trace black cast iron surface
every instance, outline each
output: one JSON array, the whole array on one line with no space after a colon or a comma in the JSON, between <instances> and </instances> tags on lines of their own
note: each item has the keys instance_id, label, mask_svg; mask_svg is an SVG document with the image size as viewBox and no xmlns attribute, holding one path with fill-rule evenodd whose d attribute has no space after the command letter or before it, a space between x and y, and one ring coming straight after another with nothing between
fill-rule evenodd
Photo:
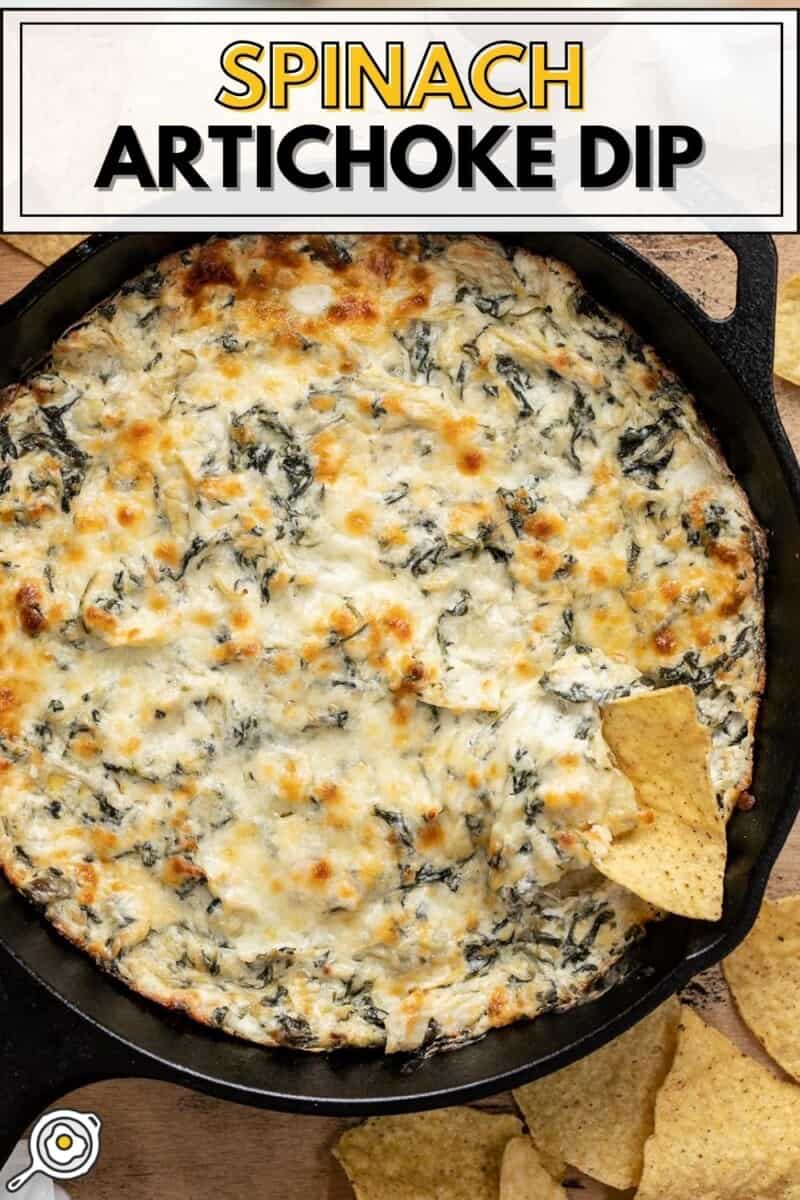
<instances>
[{"instance_id":1,"label":"black cast iron surface","mask_svg":"<svg viewBox=\"0 0 800 1200\"><path fill-rule=\"evenodd\" d=\"M118 984L53 932L26 901L0 882L0 1162L27 1123L50 1102L77 1086L100 1078L133 1075L165 1079L231 1099L272 1108L334 1115L422 1109L477 1098L541 1076L595 1049L633 1024L700 970L724 957L744 937L756 915L771 867L800 806L800 746L792 706L800 663L800 624L795 613L800 586L800 472L778 418L772 388L772 352L776 265L772 239L762 235L726 235L739 260L737 310L722 323L706 317L680 289L626 246L608 235L542 234L513 239L571 263L594 295L622 313L687 381L770 538L770 561L767 580L767 685L758 726L753 789L759 802L751 812L736 812L731 820L723 918L716 925L673 918L652 927L630 954L628 975L605 995L581 1007L493 1032L473 1045L411 1065L403 1058L355 1050L322 1055L259 1047L217 1034L141 999ZM14 380L44 355L54 338L147 262L196 239L185 235L96 235L45 272L19 296L0 308L0 385Z\"/></svg>"}]
</instances>

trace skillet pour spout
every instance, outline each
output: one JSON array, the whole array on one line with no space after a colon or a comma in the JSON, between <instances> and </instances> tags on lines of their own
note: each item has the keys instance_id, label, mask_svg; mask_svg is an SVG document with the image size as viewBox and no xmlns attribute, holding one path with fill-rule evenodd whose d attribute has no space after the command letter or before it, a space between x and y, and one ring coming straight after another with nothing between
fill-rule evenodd
<instances>
[{"instance_id":1,"label":"skillet pour spout","mask_svg":"<svg viewBox=\"0 0 800 1200\"><path fill-rule=\"evenodd\" d=\"M705 923L673 917L651 926L642 940L630 949L621 976L612 988L582 1006L497 1030L454 1052L418 1059L358 1050L321 1054L265 1049L198 1026L178 1012L169 1013L128 991L48 928L26 901L0 882L0 1078L0 1157L7 1153L28 1122L67 1091L101 1078L135 1075L167 1080L233 1100L268 1108L329 1115L363 1115L418 1110L475 1099L545 1075L594 1050L638 1021L698 972L728 954L748 932L757 912L771 867L800 807L800 744L795 733L792 701L800 663L800 624L796 619L796 598L800 590L800 472L777 415L772 386L772 351L777 259L771 238L761 234L722 235L739 259L737 306L727 321L712 321L686 294L627 245L610 235L533 234L501 237L568 262L596 298L621 313L687 383L771 542L766 578L767 682L756 736L753 811L735 813L729 825L724 910L719 923ZM0 386L15 381L44 356L55 337L147 263L198 239L186 234L93 235L0 309Z\"/></svg>"}]
</instances>

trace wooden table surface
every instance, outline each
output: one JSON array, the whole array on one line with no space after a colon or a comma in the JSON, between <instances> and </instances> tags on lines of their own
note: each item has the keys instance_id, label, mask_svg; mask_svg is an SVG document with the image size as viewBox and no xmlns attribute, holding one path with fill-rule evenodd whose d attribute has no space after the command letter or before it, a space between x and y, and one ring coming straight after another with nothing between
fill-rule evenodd
<instances>
[{"instance_id":1,"label":"wooden table surface","mask_svg":"<svg viewBox=\"0 0 800 1200\"><path fill-rule=\"evenodd\" d=\"M93 1085L65 1096L62 1103L97 1112L105 1123L100 1161L89 1175L68 1185L73 1200L246 1200L263 1197L272 1200L345 1200L353 1193L329 1151L345 1121L269 1113L205 1097L171 1085L143 1080L124 1080ZM629 239L697 298L715 316L723 315L733 307L736 261L724 245L710 235L680 235L638 235ZM692 987L691 1000L703 1008L702 1014L751 1052L766 1061L733 1010L719 971L714 969ZM17 291L42 269L34 261L0 241L0 302ZM772 875L769 894L780 895L800 890L800 825L788 841ZM776 381L782 418L796 451L800 454L800 388ZM777 236L782 278L800 272L800 235ZM491 1107L507 1108L509 1097L499 1096L487 1103ZM608 1194L590 1189L580 1192L584 1200Z\"/></svg>"}]
</instances>

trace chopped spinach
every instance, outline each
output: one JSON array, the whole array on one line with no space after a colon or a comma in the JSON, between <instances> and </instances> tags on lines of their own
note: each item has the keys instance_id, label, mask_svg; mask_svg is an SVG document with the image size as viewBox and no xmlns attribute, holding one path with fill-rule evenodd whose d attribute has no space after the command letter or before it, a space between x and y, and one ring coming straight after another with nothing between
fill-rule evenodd
<instances>
[{"instance_id":1,"label":"chopped spinach","mask_svg":"<svg viewBox=\"0 0 800 1200\"><path fill-rule=\"evenodd\" d=\"M507 313L513 305L516 298L514 293L502 293L495 295L488 295L481 292L476 286L463 285L456 290L455 300L459 303L468 298L482 314L498 319Z\"/></svg>"},{"instance_id":2,"label":"chopped spinach","mask_svg":"<svg viewBox=\"0 0 800 1200\"><path fill-rule=\"evenodd\" d=\"M404 499L408 495L409 489L409 483L401 482L391 491L384 494L383 501L386 505L393 505Z\"/></svg>"},{"instance_id":3,"label":"chopped spinach","mask_svg":"<svg viewBox=\"0 0 800 1200\"><path fill-rule=\"evenodd\" d=\"M637 428L630 427L621 434L618 442L617 455L624 475L645 478L648 487L657 488L657 476L670 462L674 453L674 440L677 424L671 413L667 411L661 414L660 420Z\"/></svg>"},{"instance_id":4,"label":"chopped spinach","mask_svg":"<svg viewBox=\"0 0 800 1200\"><path fill-rule=\"evenodd\" d=\"M579 390L575 387L575 397L568 411L567 418L571 431L567 459L577 470L581 470L581 462L577 452L577 447L581 441L587 441L596 446L596 437L591 427L595 419L595 411Z\"/></svg>"},{"instance_id":5,"label":"chopped spinach","mask_svg":"<svg viewBox=\"0 0 800 1200\"><path fill-rule=\"evenodd\" d=\"M282 1031L282 1040L287 1046L301 1048L311 1045L315 1041L310 1025L304 1018L279 1011L276 1015L276 1019Z\"/></svg>"},{"instance_id":6,"label":"chopped spinach","mask_svg":"<svg viewBox=\"0 0 800 1200\"><path fill-rule=\"evenodd\" d=\"M90 461L89 456L71 440L64 425L63 414L74 404L75 400L61 407L42 407L38 414L44 424L44 428L29 430L19 439L16 456L22 456L35 451L50 453L58 460L61 477L61 492L60 505L63 512L69 512L72 500L80 492Z\"/></svg>"},{"instance_id":7,"label":"chopped spinach","mask_svg":"<svg viewBox=\"0 0 800 1200\"><path fill-rule=\"evenodd\" d=\"M317 716L303 726L303 732L324 728L334 728L343 729L347 723L349 717L349 713L347 709L336 710L331 710Z\"/></svg>"},{"instance_id":8,"label":"chopped spinach","mask_svg":"<svg viewBox=\"0 0 800 1200\"><path fill-rule=\"evenodd\" d=\"M433 519L424 519L416 522L416 527L422 531L420 539L412 549L402 565L411 571L412 575L416 577L428 574L438 566L447 549L447 540Z\"/></svg>"},{"instance_id":9,"label":"chopped spinach","mask_svg":"<svg viewBox=\"0 0 800 1200\"><path fill-rule=\"evenodd\" d=\"M437 883L444 883L452 893L457 893L460 883L458 869L453 866L437 866L427 861L419 867L411 881L404 882L401 886L404 891L410 890L422 885Z\"/></svg>"},{"instance_id":10,"label":"chopped spinach","mask_svg":"<svg viewBox=\"0 0 800 1200\"><path fill-rule=\"evenodd\" d=\"M274 412L261 405L256 405L232 418L229 457L229 467L231 471L251 469L268 478L273 488L273 500L286 511L290 522L297 520L295 504L310 488L314 478L312 462L292 433ZM273 463L280 474L276 475L271 468Z\"/></svg>"},{"instance_id":11,"label":"chopped spinach","mask_svg":"<svg viewBox=\"0 0 800 1200\"><path fill-rule=\"evenodd\" d=\"M374 814L388 825L396 839L408 848L413 849L414 841L410 830L403 816L398 812L375 805L372 810Z\"/></svg>"},{"instance_id":12,"label":"chopped spinach","mask_svg":"<svg viewBox=\"0 0 800 1200\"><path fill-rule=\"evenodd\" d=\"M247 343L240 342L238 338L230 332L226 332L216 339L218 343L226 353L231 354L241 353L246 347Z\"/></svg>"},{"instance_id":13,"label":"chopped spinach","mask_svg":"<svg viewBox=\"0 0 800 1200\"><path fill-rule=\"evenodd\" d=\"M715 686L715 676L747 653L752 647L754 632L751 626L745 626L738 634L730 651L726 651L705 663L701 662L699 653L694 650L687 651L678 663L672 666L659 668L656 672L645 675L642 679L657 687L670 686L676 684L687 684L698 694Z\"/></svg>"},{"instance_id":14,"label":"chopped spinach","mask_svg":"<svg viewBox=\"0 0 800 1200\"><path fill-rule=\"evenodd\" d=\"M528 517L536 512L538 505L538 500L522 487L513 490L502 488L497 489L497 494L508 515L509 524L517 537L521 535L525 521Z\"/></svg>"},{"instance_id":15,"label":"chopped spinach","mask_svg":"<svg viewBox=\"0 0 800 1200\"><path fill-rule=\"evenodd\" d=\"M495 360L496 369L503 378L519 405L519 414L523 419L533 415L534 410L529 400L528 393L532 386L532 379L529 372L508 354L498 354Z\"/></svg>"},{"instance_id":16,"label":"chopped spinach","mask_svg":"<svg viewBox=\"0 0 800 1200\"><path fill-rule=\"evenodd\" d=\"M160 569L162 576L167 576L174 581L182 580L191 562L203 553L207 548L209 544L201 535L195 535L183 554L180 566L176 569L172 569L163 564Z\"/></svg>"},{"instance_id":17,"label":"chopped spinach","mask_svg":"<svg viewBox=\"0 0 800 1200\"><path fill-rule=\"evenodd\" d=\"M137 278L123 285L119 292L123 296L137 294L147 299L156 299L160 294L165 281L159 270L155 267L151 267Z\"/></svg>"},{"instance_id":18,"label":"chopped spinach","mask_svg":"<svg viewBox=\"0 0 800 1200\"><path fill-rule=\"evenodd\" d=\"M593 686L579 682L561 683L553 679L551 675L546 672L540 678L540 686L545 692L569 703L584 703L605 704L613 700L629 694L630 686L625 684L603 687Z\"/></svg>"},{"instance_id":19,"label":"chopped spinach","mask_svg":"<svg viewBox=\"0 0 800 1200\"><path fill-rule=\"evenodd\" d=\"M395 333L395 338L403 347L406 351L412 380L422 377L429 382L432 372L438 367L432 356L433 340L433 332L430 322L422 320L414 320L403 334Z\"/></svg>"},{"instance_id":20,"label":"chopped spinach","mask_svg":"<svg viewBox=\"0 0 800 1200\"><path fill-rule=\"evenodd\" d=\"M719 740L730 746L738 745L746 738L748 730L748 723L744 715L735 710L730 710L716 728L715 733L715 740Z\"/></svg>"},{"instance_id":21,"label":"chopped spinach","mask_svg":"<svg viewBox=\"0 0 800 1200\"><path fill-rule=\"evenodd\" d=\"M606 907L599 908L591 902L587 902L578 909L571 919L562 951L562 958L565 965L576 965L584 963L590 954L600 931L605 925L614 924L614 915L612 910Z\"/></svg>"}]
</instances>

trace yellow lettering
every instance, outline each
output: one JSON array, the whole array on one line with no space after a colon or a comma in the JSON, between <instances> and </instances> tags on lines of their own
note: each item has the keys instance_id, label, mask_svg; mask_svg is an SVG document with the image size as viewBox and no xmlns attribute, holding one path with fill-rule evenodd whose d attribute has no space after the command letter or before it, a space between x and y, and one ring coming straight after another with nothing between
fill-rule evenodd
<instances>
[{"instance_id":1,"label":"yellow lettering","mask_svg":"<svg viewBox=\"0 0 800 1200\"><path fill-rule=\"evenodd\" d=\"M548 109L548 90L553 84L564 85L566 94L565 107L569 109L578 109L583 107L583 43L570 42L566 44L566 65L560 68L549 66L546 43L531 43L531 74L531 107L535 109Z\"/></svg>"},{"instance_id":2,"label":"yellow lettering","mask_svg":"<svg viewBox=\"0 0 800 1200\"><path fill-rule=\"evenodd\" d=\"M517 42L496 42L485 47L475 55L470 66L470 84L477 97L484 103L496 109L518 109L525 106L526 100L522 91L518 88L508 92L499 91L490 83L489 73L497 62L504 59L511 59L518 62L524 62L527 54L527 47Z\"/></svg>"},{"instance_id":3,"label":"yellow lettering","mask_svg":"<svg viewBox=\"0 0 800 1200\"><path fill-rule=\"evenodd\" d=\"M468 109L470 105L456 67L445 43L429 43L405 106L410 109L422 109L430 97L442 96L450 100L452 107L459 109Z\"/></svg>"},{"instance_id":4,"label":"yellow lettering","mask_svg":"<svg viewBox=\"0 0 800 1200\"><path fill-rule=\"evenodd\" d=\"M347 74L347 108L361 110L364 106L364 81L368 82L387 108L397 109L402 107L404 87L404 47L402 42L388 42L386 49L386 68L383 72L363 42L357 42L348 46Z\"/></svg>"},{"instance_id":5,"label":"yellow lettering","mask_svg":"<svg viewBox=\"0 0 800 1200\"><path fill-rule=\"evenodd\" d=\"M322 42L323 71L323 95L322 108L327 109L338 109L340 105L339 88L339 42Z\"/></svg>"},{"instance_id":6,"label":"yellow lettering","mask_svg":"<svg viewBox=\"0 0 800 1200\"><path fill-rule=\"evenodd\" d=\"M231 79L245 86L243 92L231 91L224 85L216 95L215 100L219 105L232 109L243 110L259 108L263 103L266 95L266 89L263 78L254 70L243 64L242 59L249 59L258 63L264 54L264 45L252 42L242 41L230 44L223 52L220 59L223 72Z\"/></svg>"},{"instance_id":7,"label":"yellow lettering","mask_svg":"<svg viewBox=\"0 0 800 1200\"><path fill-rule=\"evenodd\" d=\"M318 70L318 59L315 51L309 46L303 43L273 43L271 47L272 65L272 97L271 108L276 109L284 109L288 107L289 88L310 84L315 78Z\"/></svg>"}]
</instances>

